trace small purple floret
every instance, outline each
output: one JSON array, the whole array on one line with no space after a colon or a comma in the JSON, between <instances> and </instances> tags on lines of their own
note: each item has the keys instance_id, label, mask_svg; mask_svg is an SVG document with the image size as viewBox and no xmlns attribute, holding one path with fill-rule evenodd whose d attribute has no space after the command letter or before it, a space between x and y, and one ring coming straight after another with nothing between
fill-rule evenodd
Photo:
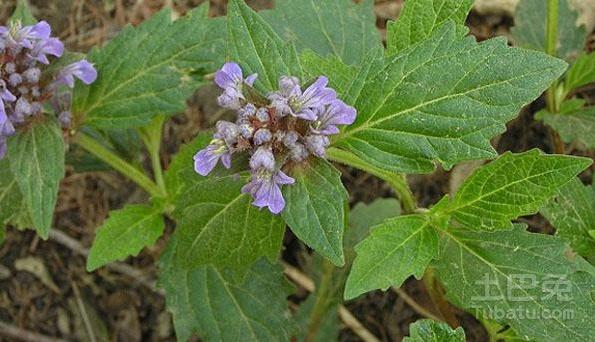
<instances>
[{"instance_id":1,"label":"small purple floret","mask_svg":"<svg viewBox=\"0 0 595 342\"><path fill-rule=\"evenodd\" d=\"M268 207L269 211L274 214L278 214L285 208L285 202L280 187L282 185L287 185L292 184L296 181L281 171L273 172L267 169L259 169L252 172L252 176L251 181L242 188L242 193L248 193L252 196L254 200L252 204L260 208Z\"/></svg>"}]
</instances>

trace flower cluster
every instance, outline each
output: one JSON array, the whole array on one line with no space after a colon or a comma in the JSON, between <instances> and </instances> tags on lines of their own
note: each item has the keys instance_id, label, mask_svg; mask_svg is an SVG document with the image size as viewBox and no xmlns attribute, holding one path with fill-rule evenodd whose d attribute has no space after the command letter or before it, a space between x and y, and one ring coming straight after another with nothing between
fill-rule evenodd
<instances>
[{"instance_id":1,"label":"flower cluster","mask_svg":"<svg viewBox=\"0 0 595 342\"><path fill-rule=\"evenodd\" d=\"M252 86L257 77L256 73L245 78L241 69L236 63L227 63L215 74L215 83L224 91L218 100L220 106L238 111L236 122L219 121L212 141L207 147L197 153L194 158L196 172L204 176L210 173L220 160L224 167L230 169L232 153L246 152L250 154L249 166L251 173L251 181L242 188L242 192L251 194L254 200L253 204L259 208L267 207L274 214L280 213L286 205L279 186L294 183L294 179L283 172L292 164L303 162L311 156L324 158L326 149L330 142L328 136L339 133L338 125L348 125L354 122L356 117L356 110L337 98L336 92L327 86L328 82L326 77L320 76L309 86L303 87L296 77L284 76L279 79L279 90L264 97L258 94Z\"/></svg>"},{"instance_id":2,"label":"flower cluster","mask_svg":"<svg viewBox=\"0 0 595 342\"><path fill-rule=\"evenodd\" d=\"M0 160L4 157L7 147L6 142L7 138L15 133L15 128L25 123L31 118L41 114L44 109L44 103L48 101L58 110L58 118L63 125L69 125L71 116L69 109L70 105L70 93L60 93L61 89L74 86L74 77L78 78L86 84L92 83L97 78L97 73L93 66L85 59L67 66L56 73L50 74L51 70L47 67L64 53L64 45L59 39L51 36L51 28L47 22L43 21L34 25L28 26L22 26L17 22L8 27L0 26Z\"/></svg>"}]
</instances>

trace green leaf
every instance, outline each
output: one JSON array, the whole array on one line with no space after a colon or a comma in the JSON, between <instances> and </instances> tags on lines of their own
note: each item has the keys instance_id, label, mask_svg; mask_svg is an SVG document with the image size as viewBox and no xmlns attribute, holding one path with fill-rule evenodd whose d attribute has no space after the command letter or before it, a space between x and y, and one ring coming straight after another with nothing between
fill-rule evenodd
<instances>
[{"instance_id":1,"label":"green leaf","mask_svg":"<svg viewBox=\"0 0 595 342\"><path fill-rule=\"evenodd\" d=\"M85 123L101 128L110 128L122 129L146 125L157 114L168 114L183 110L186 106L185 101L202 82L202 75L215 69L222 63L225 48L224 35L224 21L220 19L208 19L206 6L201 6L183 18L172 23L170 11L163 10L136 28L129 26L123 29L120 34L104 47L91 52L88 58L98 68L98 79L90 86L76 86L72 112L78 117L82 115Z\"/></svg>"},{"instance_id":2,"label":"green leaf","mask_svg":"<svg viewBox=\"0 0 595 342\"><path fill-rule=\"evenodd\" d=\"M37 232L43 239L47 239L52 223L54 209L57 201L59 184L65 173L65 148L60 127L56 121L46 118L40 122L35 123L29 128L8 140L8 159L10 163L10 167L25 201L27 209Z\"/></svg>"},{"instance_id":3,"label":"green leaf","mask_svg":"<svg viewBox=\"0 0 595 342\"><path fill-rule=\"evenodd\" d=\"M437 212L444 212L453 216L457 222L469 229L476 230L510 229L513 225L510 221L524 215L534 214L560 188L585 169L593 162L589 159L562 155L546 155L535 149L527 152L516 154L507 152L494 161L476 170L463 184L451 202Z\"/></svg>"},{"instance_id":4,"label":"green leaf","mask_svg":"<svg viewBox=\"0 0 595 342\"><path fill-rule=\"evenodd\" d=\"M370 233L372 228L380 224L387 219L399 216L401 213L401 209L399 201L393 198L380 198L369 204L359 203L352 208L349 214L349 226L345 233L344 242L344 248L346 259L346 264L350 265L353 261L355 257L355 246L365 239Z\"/></svg>"},{"instance_id":5,"label":"green leaf","mask_svg":"<svg viewBox=\"0 0 595 342\"><path fill-rule=\"evenodd\" d=\"M201 149L209 143L212 139L212 132L206 131L198 134L192 142L181 147L180 151L174 156L169 166L164 175L164 179L168 195L172 203L176 201L180 192L181 192L184 182L180 177L180 173L188 169L189 166L194 165L193 156Z\"/></svg>"},{"instance_id":6,"label":"green leaf","mask_svg":"<svg viewBox=\"0 0 595 342\"><path fill-rule=\"evenodd\" d=\"M400 54L370 68L363 88L355 93L356 98L346 100L354 104L358 112L357 121L334 140L335 146L351 151L363 160L383 169L407 173L427 173L435 169L434 161L438 161L448 168L461 161L496 157L496 153L490 143L490 139L505 130L505 123L517 115L521 107L535 99L549 86L551 82L562 74L566 66L564 62L541 53L508 47L504 39L498 38L478 43L471 37L463 38L459 36L453 23L447 23L421 43L413 46Z\"/></svg>"},{"instance_id":7,"label":"green leaf","mask_svg":"<svg viewBox=\"0 0 595 342\"><path fill-rule=\"evenodd\" d=\"M454 21L457 25L457 31L463 35L469 30L464 26L466 18L473 4L473 0L408 0L405 4L397 21L390 21L387 25L387 51L390 56L424 40L442 25L448 21Z\"/></svg>"},{"instance_id":8,"label":"green leaf","mask_svg":"<svg viewBox=\"0 0 595 342\"><path fill-rule=\"evenodd\" d=\"M17 0L17 5L14 11L8 21L10 23L16 22L20 22L22 26L33 25L37 23L37 21L31 11L30 5L28 0Z\"/></svg>"},{"instance_id":9,"label":"green leaf","mask_svg":"<svg viewBox=\"0 0 595 342\"><path fill-rule=\"evenodd\" d=\"M555 197L546 204L540 211L545 217L556 229L556 234L565 241L567 241L574 250L591 261L595 261L595 240L588 232L595 229L595 192L593 187L583 185L579 179L575 179L566 185L558 190Z\"/></svg>"},{"instance_id":10,"label":"green leaf","mask_svg":"<svg viewBox=\"0 0 595 342\"><path fill-rule=\"evenodd\" d=\"M346 284L345 299L352 299L359 295L372 290L381 289L385 290L391 286L399 287L409 276L414 275L419 279L423 276L425 270L431 260L439 256L439 238L428 217L424 215L407 215L388 220L373 228L371 234L355 248L357 254Z\"/></svg>"},{"instance_id":11,"label":"green leaf","mask_svg":"<svg viewBox=\"0 0 595 342\"><path fill-rule=\"evenodd\" d=\"M452 329L448 324L428 319L423 319L411 324L409 330L410 330L409 337L404 338L403 342L465 342L465 331L460 327L456 329Z\"/></svg>"},{"instance_id":12,"label":"green leaf","mask_svg":"<svg viewBox=\"0 0 595 342\"><path fill-rule=\"evenodd\" d=\"M109 217L99 229L97 233L89 254L87 261L87 270L92 271L111 262L118 260L123 260L129 256L137 256L144 247L148 246L152 246L163 233L165 225L161 213L149 206L145 205L129 205L120 210L111 212Z\"/></svg>"},{"instance_id":13,"label":"green leaf","mask_svg":"<svg viewBox=\"0 0 595 342\"><path fill-rule=\"evenodd\" d=\"M561 114L557 113L551 113L545 110L538 112L535 116L535 118L541 120L548 125L552 127L555 131L559 133L563 141L567 143L577 142L588 149L595 149L595 107L583 107L570 112Z\"/></svg>"},{"instance_id":14,"label":"green leaf","mask_svg":"<svg viewBox=\"0 0 595 342\"><path fill-rule=\"evenodd\" d=\"M309 49L323 56L336 56L346 63L352 65L359 65L367 52L371 49L381 46L380 34L376 28L376 17L373 11L373 1L367 0L363 3L357 4L350 0L327 0L323 3L313 0L276 0L275 9L263 12L263 16L283 40L294 42L298 51Z\"/></svg>"},{"instance_id":15,"label":"green leaf","mask_svg":"<svg viewBox=\"0 0 595 342\"><path fill-rule=\"evenodd\" d=\"M228 53L231 59L240 63L245 75L256 73L258 77L255 84L256 88L265 93L276 90L279 77L285 75L301 76L301 70L295 46L282 40L262 17L245 4L243 0L230 0L228 7Z\"/></svg>"},{"instance_id":16,"label":"green leaf","mask_svg":"<svg viewBox=\"0 0 595 342\"><path fill-rule=\"evenodd\" d=\"M570 68L566 77L565 87L568 92L594 82L595 82L595 51L590 53L581 55Z\"/></svg>"},{"instance_id":17,"label":"green leaf","mask_svg":"<svg viewBox=\"0 0 595 342\"><path fill-rule=\"evenodd\" d=\"M595 311L591 294L594 288L594 268L582 259L569 254L565 245L559 238L547 235L531 233L518 229L490 233L455 230L446 233L442 256L436 263L437 273L446 290L447 298L457 305L472 312L479 317L495 320L502 324L510 324L524 340L562 341L590 341L595 333L595 326L591 324Z\"/></svg>"},{"instance_id":18,"label":"green leaf","mask_svg":"<svg viewBox=\"0 0 595 342\"><path fill-rule=\"evenodd\" d=\"M204 266L191 270L186 270L177 263L178 259L175 255L175 240L171 240L159 263L160 273L158 285L165 290L167 307L172 314L178 340L187 341L195 332L203 340L214 341L290 341L293 331L293 323L288 320L289 314L286 297L293 292L284 278L281 267L271 264L265 260L261 260L252 266L242 281L238 281L236 276L228 271L223 271L211 266Z\"/></svg>"},{"instance_id":19,"label":"green leaf","mask_svg":"<svg viewBox=\"0 0 595 342\"><path fill-rule=\"evenodd\" d=\"M338 266L344 266L343 243L343 236L346 217L345 208L347 204L348 195L340 179L341 173L323 159L316 159L310 163L296 166L291 176L295 179L295 184L283 187L282 191L286 202L286 206L281 215L297 237L320 254L328 259Z\"/></svg>"},{"instance_id":20,"label":"green leaf","mask_svg":"<svg viewBox=\"0 0 595 342\"><path fill-rule=\"evenodd\" d=\"M241 194L241 188L247 181L247 172L238 173L238 170L245 169L246 164L234 159L234 168L228 171L219 166L206 178L195 173L192 162L186 163L186 168L178 173L178 179L183 181L182 189L176 202L176 209L173 215L178 225L176 232L179 247L181 251L178 256L185 267L190 268L211 264L219 268L229 267L235 270L245 269L262 256L266 256L271 260L276 260L280 250L285 226L281 217L272 214L267 210L261 210L251 204L252 198L247 194Z\"/></svg>"},{"instance_id":21,"label":"green leaf","mask_svg":"<svg viewBox=\"0 0 595 342\"><path fill-rule=\"evenodd\" d=\"M9 163L8 158L0 159L0 227L2 227L14 216L16 212L21 210L23 201L22 196L17 181L13 175Z\"/></svg>"},{"instance_id":22,"label":"green leaf","mask_svg":"<svg viewBox=\"0 0 595 342\"><path fill-rule=\"evenodd\" d=\"M517 6L514 19L515 25L511 30L513 38L517 45L521 47L545 52L546 36L546 28L547 8L546 1L540 0L521 0ZM558 33L557 56L566 60L574 60L583 50L585 46L587 36L584 27L577 26L578 13L570 7L569 0L559 0L558 5Z\"/></svg>"}]
</instances>

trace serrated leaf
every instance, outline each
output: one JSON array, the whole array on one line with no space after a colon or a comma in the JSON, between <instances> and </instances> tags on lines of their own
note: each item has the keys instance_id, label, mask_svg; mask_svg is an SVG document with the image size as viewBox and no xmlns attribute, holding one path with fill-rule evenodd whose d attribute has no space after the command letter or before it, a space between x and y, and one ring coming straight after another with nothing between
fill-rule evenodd
<instances>
[{"instance_id":1,"label":"serrated leaf","mask_svg":"<svg viewBox=\"0 0 595 342\"><path fill-rule=\"evenodd\" d=\"M514 18L515 25L511 30L515 44L521 47L545 52L547 7L546 1L540 0L521 0L517 6ZM577 24L578 14L570 5L568 0L558 0L558 25L557 34L558 38L557 51L557 56L570 61L575 59L583 51L586 41L587 35L583 26L579 27Z\"/></svg>"},{"instance_id":2,"label":"serrated leaf","mask_svg":"<svg viewBox=\"0 0 595 342\"><path fill-rule=\"evenodd\" d=\"M448 324L428 319L422 319L424 320L419 320L409 326L409 337L404 337L403 342L466 342L464 330L460 327L456 329L452 329Z\"/></svg>"},{"instance_id":3,"label":"serrated leaf","mask_svg":"<svg viewBox=\"0 0 595 342\"><path fill-rule=\"evenodd\" d=\"M556 233L560 238L569 243L574 250L591 261L595 261L595 240L589 233L590 230L595 230L595 193L592 187L584 185L579 179L574 179L566 185L558 190L554 198L547 203L540 211L545 217L556 229Z\"/></svg>"},{"instance_id":4,"label":"serrated leaf","mask_svg":"<svg viewBox=\"0 0 595 342\"><path fill-rule=\"evenodd\" d=\"M43 121L37 122L26 130L8 140L8 158L13 176L15 177L35 229L43 239L47 239L52 223L54 209L57 201L59 184L65 173L65 148L60 127L57 122L49 118L44 118Z\"/></svg>"},{"instance_id":5,"label":"serrated leaf","mask_svg":"<svg viewBox=\"0 0 595 342\"><path fill-rule=\"evenodd\" d=\"M314 250L328 259L338 266L344 266L343 243L343 237L346 214L345 209L348 195L340 179L341 173L323 159L316 159L307 164L297 166L291 175L295 180L294 184L281 188L286 202L286 206L281 215L296 236Z\"/></svg>"},{"instance_id":6,"label":"serrated leaf","mask_svg":"<svg viewBox=\"0 0 595 342\"><path fill-rule=\"evenodd\" d=\"M407 0L397 20L388 22L387 27L387 53L391 55L395 54L425 39L443 24L448 21L452 21L457 24L457 32L464 34L469 30L464 26L466 18L473 4L473 0Z\"/></svg>"},{"instance_id":7,"label":"serrated leaf","mask_svg":"<svg viewBox=\"0 0 595 342\"><path fill-rule=\"evenodd\" d=\"M98 79L90 86L76 86L72 111L87 124L100 128L110 128L123 129L145 125L156 115L173 113L184 109L186 100L201 83L203 74L213 70L222 64L225 48L224 33L225 22L220 19L208 19L206 6L201 6L183 18L172 23L170 10L163 10L136 28L129 26L123 29L121 33L103 48L95 50L89 54L88 58L98 70Z\"/></svg>"},{"instance_id":8,"label":"serrated leaf","mask_svg":"<svg viewBox=\"0 0 595 342\"><path fill-rule=\"evenodd\" d=\"M92 271L111 262L119 260L123 260L129 256L137 256L144 247L152 246L163 233L165 226L164 220L160 212L149 206L145 205L129 205L120 210L111 212L109 217L98 230L87 260L87 270Z\"/></svg>"},{"instance_id":9,"label":"serrated leaf","mask_svg":"<svg viewBox=\"0 0 595 342\"><path fill-rule=\"evenodd\" d=\"M33 25L38 22L31 11L30 5L28 0L17 0L17 5L14 11L8 21L10 23L19 21L23 26Z\"/></svg>"},{"instance_id":10,"label":"serrated leaf","mask_svg":"<svg viewBox=\"0 0 595 342\"><path fill-rule=\"evenodd\" d=\"M460 38L453 23L446 23L426 40L387 60L384 64L370 69L365 84L355 99L346 99L358 109L357 121L334 140L335 146L351 151L363 160L383 169L407 173L427 173L435 169L434 161L439 161L447 168L461 161L496 157L496 153L490 144L490 139L505 130L505 123L517 115L521 107L538 97L552 81L561 75L566 66L564 62L541 53L508 47L505 40L498 38L477 43L471 37Z\"/></svg>"},{"instance_id":11,"label":"serrated leaf","mask_svg":"<svg viewBox=\"0 0 595 342\"><path fill-rule=\"evenodd\" d=\"M23 200L17 181L13 175L7 158L0 160L0 227L4 227L8 220L14 216L16 212L21 210Z\"/></svg>"},{"instance_id":12,"label":"serrated leaf","mask_svg":"<svg viewBox=\"0 0 595 342\"><path fill-rule=\"evenodd\" d=\"M414 275L419 279L423 276L425 270L431 260L439 256L439 238L428 217L416 214L398 217L388 220L377 226L372 228L370 235L355 248L357 254L346 284L345 299L351 299L366 292L378 289L386 290L390 286L399 287L409 276Z\"/></svg>"},{"instance_id":13,"label":"serrated leaf","mask_svg":"<svg viewBox=\"0 0 595 342\"><path fill-rule=\"evenodd\" d=\"M595 51L590 53L581 55L570 68L566 77L565 86L567 92L571 91L589 84L595 82Z\"/></svg>"},{"instance_id":14,"label":"serrated leaf","mask_svg":"<svg viewBox=\"0 0 595 342\"><path fill-rule=\"evenodd\" d=\"M245 4L243 0L231 0L228 5L228 53L231 59L241 64L243 70L246 75L255 73L259 75L254 85L257 89L265 93L276 90L280 76L285 75L301 76L301 69L295 46L290 42L283 41L262 17Z\"/></svg>"},{"instance_id":15,"label":"serrated leaf","mask_svg":"<svg viewBox=\"0 0 595 342\"><path fill-rule=\"evenodd\" d=\"M262 15L282 39L294 42L298 51L309 49L323 56L336 56L346 63L352 65L358 65L369 50L381 46L380 35L375 25L376 19L373 10L373 1L367 0L363 3L357 4L350 0L327 0L323 2L312 0L276 0L274 10L265 11Z\"/></svg>"},{"instance_id":16,"label":"serrated leaf","mask_svg":"<svg viewBox=\"0 0 595 342\"><path fill-rule=\"evenodd\" d=\"M535 116L535 118L541 120L548 125L552 127L555 131L559 133L563 141L567 143L577 142L588 149L595 149L595 107L583 107L567 113L562 114L556 113L551 113L545 110L538 112Z\"/></svg>"},{"instance_id":17,"label":"serrated leaf","mask_svg":"<svg viewBox=\"0 0 595 342\"><path fill-rule=\"evenodd\" d=\"M281 268L263 259L253 265L241 282L232 273L209 266L204 266L191 270L186 270L177 263L175 240L171 240L169 246L159 262L160 273L158 285L166 291L167 308L172 314L178 340L185 341L195 334L208 341L290 341L294 326L288 319L289 315L286 298L292 291L283 276Z\"/></svg>"},{"instance_id":18,"label":"serrated leaf","mask_svg":"<svg viewBox=\"0 0 595 342\"><path fill-rule=\"evenodd\" d=\"M477 316L495 320L502 324L510 324L524 340L562 341L590 341L595 333L595 326L591 324L595 309L590 293L595 289L594 268L582 259L569 254L564 243L559 238L542 234L529 233L518 228L512 230L489 233L460 230L451 230L447 235L441 258L435 263L438 277L446 289L447 298L457 305L472 312Z\"/></svg>"},{"instance_id":19,"label":"serrated leaf","mask_svg":"<svg viewBox=\"0 0 595 342\"><path fill-rule=\"evenodd\" d=\"M185 267L192 268L211 263L217 267L229 267L235 269L245 269L262 256L266 256L271 260L276 260L280 250L285 226L282 217L273 215L267 210L261 210L251 204L252 198L247 194L241 194L241 187L248 182L246 172L238 173L246 165L239 160L234 160L234 168L228 171L219 166L206 178L195 173L192 162L185 163L186 168L178 172L178 180L182 181L179 195L176 202L176 209L173 216L178 224L177 232L179 248L183 251L179 255Z\"/></svg>"},{"instance_id":20,"label":"serrated leaf","mask_svg":"<svg viewBox=\"0 0 595 342\"><path fill-rule=\"evenodd\" d=\"M469 229L478 230L510 229L513 225L510 221L519 217L536 213L543 204L560 188L585 169L593 162L589 159L562 155L546 155L535 149L527 152L516 154L507 152L494 161L476 170L463 184L450 204L440 211L450 214L459 223Z\"/></svg>"}]
</instances>

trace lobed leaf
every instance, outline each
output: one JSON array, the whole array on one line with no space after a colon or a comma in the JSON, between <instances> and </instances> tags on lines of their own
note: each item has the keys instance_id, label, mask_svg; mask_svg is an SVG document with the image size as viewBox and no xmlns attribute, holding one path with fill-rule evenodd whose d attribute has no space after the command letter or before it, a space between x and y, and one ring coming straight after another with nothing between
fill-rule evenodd
<instances>
[{"instance_id":1,"label":"lobed leaf","mask_svg":"<svg viewBox=\"0 0 595 342\"><path fill-rule=\"evenodd\" d=\"M411 46L423 41L443 24L449 21L453 21L457 26L457 31L463 35L467 33L468 29L464 26L466 18L473 4L473 0L409 0L405 3L397 21L389 21L387 25L387 54L393 55Z\"/></svg>"},{"instance_id":2,"label":"lobed leaf","mask_svg":"<svg viewBox=\"0 0 595 342\"><path fill-rule=\"evenodd\" d=\"M508 324L525 340L566 341L589 341L595 333L595 327L590 323L595 313L591 293L595 288L595 268L580 258L569 254L564 243L557 237L541 234L529 233L518 228L512 230L489 233L454 229L447 232L441 257L435 264L438 276L446 290L447 298L457 305L472 312L477 316L498 321L503 325Z\"/></svg>"},{"instance_id":3,"label":"lobed leaf","mask_svg":"<svg viewBox=\"0 0 595 342\"><path fill-rule=\"evenodd\" d=\"M510 221L520 216L536 213L543 204L560 188L585 169L593 162L589 159L562 155L545 155L540 151L535 149L527 152L516 154L507 152L494 161L476 170L463 184L452 201L437 212L451 215L459 223L469 229L478 230L510 229L513 225Z\"/></svg>"},{"instance_id":4,"label":"lobed leaf","mask_svg":"<svg viewBox=\"0 0 595 342\"><path fill-rule=\"evenodd\" d=\"M92 51L88 57L98 70L98 79L90 86L76 86L72 113L86 124L105 129L122 129L142 126L149 123L154 116L161 114L170 114L184 109L186 100L203 81L201 76L222 65L225 46L223 34L225 23L220 19L208 19L206 6L202 6L190 12L186 17L172 22L169 10L160 11L149 20L134 28L130 26L125 27L120 34L104 47Z\"/></svg>"},{"instance_id":5,"label":"lobed leaf","mask_svg":"<svg viewBox=\"0 0 595 342\"><path fill-rule=\"evenodd\" d=\"M47 239L53 220L53 214L58 195L59 184L65 173L65 148L60 127L55 120L43 117L43 121L36 122L30 127L8 140L8 151L7 156L13 176L17 183L24 200L26 207L35 229L43 239Z\"/></svg>"},{"instance_id":6,"label":"lobed leaf","mask_svg":"<svg viewBox=\"0 0 595 342\"><path fill-rule=\"evenodd\" d=\"M448 324L428 319L422 319L424 320L419 320L409 326L409 331L410 329L409 337L404 337L403 342L466 342L465 333L461 326L456 329L452 329Z\"/></svg>"},{"instance_id":7,"label":"lobed leaf","mask_svg":"<svg viewBox=\"0 0 595 342\"><path fill-rule=\"evenodd\" d=\"M233 273L210 266L203 266L187 271L177 262L175 240L171 240L159 263L160 273L158 285L165 290L167 307L172 314L178 340L186 341L195 333L204 340L213 341L290 341L294 328L292 322L288 319L289 313L286 299L293 291L284 278L281 268L264 260L255 263L240 281Z\"/></svg>"},{"instance_id":8,"label":"lobed leaf","mask_svg":"<svg viewBox=\"0 0 595 342\"><path fill-rule=\"evenodd\" d=\"M347 204L348 195L340 179L341 173L323 159L317 159L308 164L297 166L292 175L296 183L282 188L284 198L286 202L286 206L281 215L297 237L320 254L332 261L336 266L344 266L343 243L344 226L346 219L345 208Z\"/></svg>"},{"instance_id":9,"label":"lobed leaf","mask_svg":"<svg viewBox=\"0 0 595 342\"><path fill-rule=\"evenodd\" d=\"M160 212L149 206L145 205L129 205L120 210L112 211L109 217L99 229L89 253L87 261L87 270L92 271L111 262L118 260L123 260L129 256L137 256L143 248L147 246L152 246L163 233L165 226L164 219Z\"/></svg>"},{"instance_id":10,"label":"lobed leaf","mask_svg":"<svg viewBox=\"0 0 595 342\"><path fill-rule=\"evenodd\" d=\"M423 276L425 270L433 258L439 257L439 237L428 217L416 214L398 217L388 220L373 228L369 236L354 248L357 254L346 284L345 293L345 299L351 299L366 292L377 289L386 289L391 286L400 286L409 276L414 275L419 279Z\"/></svg>"},{"instance_id":11,"label":"lobed leaf","mask_svg":"<svg viewBox=\"0 0 595 342\"><path fill-rule=\"evenodd\" d=\"M438 161L448 168L461 161L496 157L496 153L490 144L490 139L505 130L505 123L517 115L521 107L538 97L552 81L561 75L566 66L564 62L541 53L508 47L503 39L492 39L478 44L471 37L463 38L458 35L454 24L446 23L426 40L381 63L377 57L360 69L366 71L365 83L346 100L358 109L358 117L355 123L347 128L334 141L335 146L350 151L365 161L383 169L407 173L427 173L435 169L434 161Z\"/></svg>"},{"instance_id":12,"label":"lobed leaf","mask_svg":"<svg viewBox=\"0 0 595 342\"><path fill-rule=\"evenodd\" d=\"M545 52L546 34L547 5L545 1L541 0L521 0L517 6L514 18L515 25L511 30L515 42L518 46L539 51ZM566 60L571 61L575 59L583 50L585 46L587 35L583 26L579 27L577 24L578 14L571 6L569 0L558 0L558 28L557 33L558 37L557 52L557 56Z\"/></svg>"},{"instance_id":13,"label":"lobed leaf","mask_svg":"<svg viewBox=\"0 0 595 342\"><path fill-rule=\"evenodd\" d=\"M595 187L583 185L579 179L575 179L557 191L555 197L550 200L545 206L541 208L540 212L556 229L556 233L560 238L569 243L572 248L581 255L591 261L595 261L595 239L589 232L595 230Z\"/></svg>"},{"instance_id":14,"label":"lobed leaf","mask_svg":"<svg viewBox=\"0 0 595 342\"><path fill-rule=\"evenodd\" d=\"M264 18L283 40L294 42L298 51L309 49L323 56L335 56L349 65L359 65L369 50L381 46L380 36L375 24L376 18L373 9L373 1L367 0L362 3L357 4L350 0L327 0L323 3L315 0L276 0L275 9L262 12Z\"/></svg>"}]
</instances>

